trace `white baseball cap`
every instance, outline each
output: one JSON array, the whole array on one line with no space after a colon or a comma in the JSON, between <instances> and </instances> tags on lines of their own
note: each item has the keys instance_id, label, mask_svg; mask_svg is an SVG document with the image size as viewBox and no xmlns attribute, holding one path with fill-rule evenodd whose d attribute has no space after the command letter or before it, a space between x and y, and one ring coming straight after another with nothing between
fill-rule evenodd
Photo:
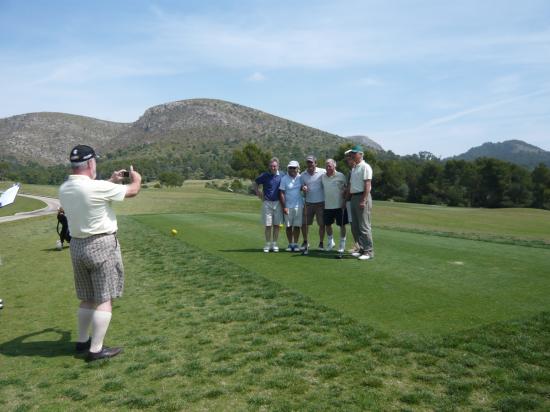
<instances>
[{"instance_id":1,"label":"white baseball cap","mask_svg":"<svg viewBox=\"0 0 550 412\"><path fill-rule=\"evenodd\" d=\"M287 168L299 168L299 164L298 161L294 160L293 160L289 162Z\"/></svg>"}]
</instances>

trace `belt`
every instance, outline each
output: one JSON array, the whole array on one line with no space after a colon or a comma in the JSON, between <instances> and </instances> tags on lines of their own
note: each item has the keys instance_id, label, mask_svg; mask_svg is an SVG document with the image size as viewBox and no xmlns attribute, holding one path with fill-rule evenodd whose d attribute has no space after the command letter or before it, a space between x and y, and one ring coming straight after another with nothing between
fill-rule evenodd
<instances>
[{"instance_id":1,"label":"belt","mask_svg":"<svg viewBox=\"0 0 550 412\"><path fill-rule=\"evenodd\" d=\"M353 196L360 195L361 195L365 192L356 192L358 193L354 193L350 194Z\"/></svg>"}]
</instances>

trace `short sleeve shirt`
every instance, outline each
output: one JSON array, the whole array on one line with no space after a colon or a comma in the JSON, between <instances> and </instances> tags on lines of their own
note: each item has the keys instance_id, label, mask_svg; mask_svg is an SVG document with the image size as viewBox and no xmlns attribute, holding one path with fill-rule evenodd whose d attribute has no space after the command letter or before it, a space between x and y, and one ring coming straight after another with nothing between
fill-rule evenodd
<instances>
[{"instance_id":1,"label":"short sleeve shirt","mask_svg":"<svg viewBox=\"0 0 550 412\"><path fill-rule=\"evenodd\" d=\"M363 160L352 169L350 177L350 191L352 194L364 192L365 188L365 180L372 180L373 173L370 165L369 165Z\"/></svg>"},{"instance_id":2,"label":"short sleeve shirt","mask_svg":"<svg viewBox=\"0 0 550 412\"><path fill-rule=\"evenodd\" d=\"M321 179L323 187L325 199L325 209L337 209L342 207L344 189L347 184L347 180L343 173L337 171L331 176L326 175L328 174L324 174Z\"/></svg>"},{"instance_id":3,"label":"short sleeve shirt","mask_svg":"<svg viewBox=\"0 0 550 412\"><path fill-rule=\"evenodd\" d=\"M326 173L325 169L321 168L316 168L312 176L306 171L301 174L302 182L308 187L308 191L306 194L306 202L311 203L318 203L324 201L324 194L323 187L321 181L321 177Z\"/></svg>"},{"instance_id":4,"label":"short sleeve shirt","mask_svg":"<svg viewBox=\"0 0 550 412\"><path fill-rule=\"evenodd\" d=\"M289 175L286 175L281 178L280 190L285 192L285 208L296 208L303 205L303 198L301 192L302 181L300 174L293 178Z\"/></svg>"},{"instance_id":5,"label":"short sleeve shirt","mask_svg":"<svg viewBox=\"0 0 550 412\"><path fill-rule=\"evenodd\" d=\"M61 185L59 193L59 198L68 220L71 236L77 238L87 238L94 235L101 234L111 234L117 232L118 228L117 223L116 216L112 208L112 202L124 200L128 186L101 180L95 180L83 175L70 175L67 181Z\"/></svg>"},{"instance_id":6,"label":"short sleeve shirt","mask_svg":"<svg viewBox=\"0 0 550 412\"><path fill-rule=\"evenodd\" d=\"M255 179L256 184L264 186L263 187L264 200L275 201L279 201L279 187L281 180L281 176L277 170L277 174L272 174L268 172L263 173Z\"/></svg>"}]
</instances>

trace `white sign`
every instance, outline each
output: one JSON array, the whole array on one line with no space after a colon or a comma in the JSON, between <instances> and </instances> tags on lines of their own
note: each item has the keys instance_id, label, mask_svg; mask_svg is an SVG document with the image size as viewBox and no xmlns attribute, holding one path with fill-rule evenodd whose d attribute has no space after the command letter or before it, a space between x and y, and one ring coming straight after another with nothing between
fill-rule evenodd
<instances>
[{"instance_id":1,"label":"white sign","mask_svg":"<svg viewBox=\"0 0 550 412\"><path fill-rule=\"evenodd\" d=\"M13 186L4 192L0 195L0 207L3 207L13 203L20 187L19 184L14 184Z\"/></svg>"}]
</instances>

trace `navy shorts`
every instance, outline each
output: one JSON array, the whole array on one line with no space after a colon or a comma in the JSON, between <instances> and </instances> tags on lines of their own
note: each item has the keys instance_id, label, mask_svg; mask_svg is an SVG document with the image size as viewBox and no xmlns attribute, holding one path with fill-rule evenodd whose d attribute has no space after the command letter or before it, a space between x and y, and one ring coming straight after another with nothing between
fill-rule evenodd
<instances>
[{"instance_id":1,"label":"navy shorts","mask_svg":"<svg viewBox=\"0 0 550 412\"><path fill-rule=\"evenodd\" d=\"M325 209L323 213L323 219L325 225L331 225L335 223L339 226L341 226L349 223L348 219L347 210L339 208L337 209Z\"/></svg>"}]
</instances>

